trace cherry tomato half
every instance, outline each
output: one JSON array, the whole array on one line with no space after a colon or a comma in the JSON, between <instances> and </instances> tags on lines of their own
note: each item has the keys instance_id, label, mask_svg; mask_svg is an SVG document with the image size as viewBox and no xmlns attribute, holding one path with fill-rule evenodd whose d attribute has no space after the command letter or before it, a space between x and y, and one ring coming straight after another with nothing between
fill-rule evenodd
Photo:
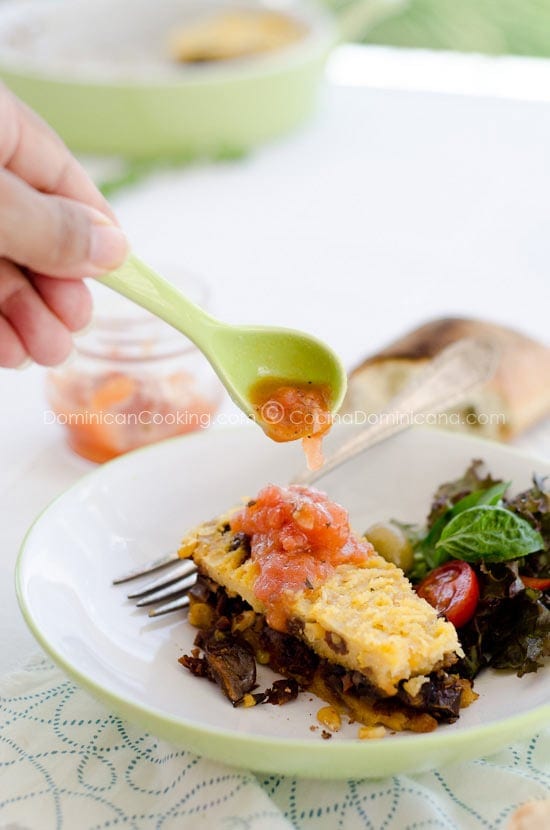
<instances>
[{"instance_id":1,"label":"cherry tomato half","mask_svg":"<svg viewBox=\"0 0 550 830\"><path fill-rule=\"evenodd\" d=\"M526 588L529 588L540 591L545 591L550 589L550 578L540 578L525 576L520 575L520 578Z\"/></svg>"},{"instance_id":2,"label":"cherry tomato half","mask_svg":"<svg viewBox=\"0 0 550 830\"><path fill-rule=\"evenodd\" d=\"M468 563L460 560L453 560L438 567L428 574L416 589L417 593L458 628L463 626L474 616L479 598L479 583L476 573Z\"/></svg>"}]
</instances>

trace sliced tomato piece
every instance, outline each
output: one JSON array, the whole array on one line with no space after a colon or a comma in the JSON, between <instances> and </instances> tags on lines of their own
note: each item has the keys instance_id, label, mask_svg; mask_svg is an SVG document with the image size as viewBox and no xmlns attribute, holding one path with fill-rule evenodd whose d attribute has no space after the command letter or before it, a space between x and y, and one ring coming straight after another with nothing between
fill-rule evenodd
<instances>
[{"instance_id":1,"label":"sliced tomato piece","mask_svg":"<svg viewBox=\"0 0 550 830\"><path fill-rule=\"evenodd\" d=\"M132 397L137 389L137 381L133 378L124 374L116 373L107 377L96 390L91 399L91 406L93 410L107 410L126 401Z\"/></svg>"},{"instance_id":2,"label":"sliced tomato piece","mask_svg":"<svg viewBox=\"0 0 550 830\"><path fill-rule=\"evenodd\" d=\"M462 627L474 616L479 599L479 583L476 573L468 563L460 560L452 560L431 571L416 588L417 593L458 628Z\"/></svg>"},{"instance_id":3,"label":"sliced tomato piece","mask_svg":"<svg viewBox=\"0 0 550 830\"><path fill-rule=\"evenodd\" d=\"M550 578L539 578L520 575L520 578L526 588L529 588L540 591L545 591L550 589Z\"/></svg>"}]
</instances>

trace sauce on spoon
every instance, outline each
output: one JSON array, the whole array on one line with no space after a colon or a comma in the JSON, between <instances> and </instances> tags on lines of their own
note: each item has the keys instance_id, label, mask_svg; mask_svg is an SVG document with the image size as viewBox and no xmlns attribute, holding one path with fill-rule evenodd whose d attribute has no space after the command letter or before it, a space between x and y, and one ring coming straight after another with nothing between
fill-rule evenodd
<instances>
[{"instance_id":1,"label":"sauce on spoon","mask_svg":"<svg viewBox=\"0 0 550 830\"><path fill-rule=\"evenodd\" d=\"M330 391L328 387L313 383L293 382L283 379L267 377L256 382L249 393L256 419L268 437L277 442L285 442L301 439L309 470L319 469L323 465L322 439L331 427Z\"/></svg>"}]
</instances>

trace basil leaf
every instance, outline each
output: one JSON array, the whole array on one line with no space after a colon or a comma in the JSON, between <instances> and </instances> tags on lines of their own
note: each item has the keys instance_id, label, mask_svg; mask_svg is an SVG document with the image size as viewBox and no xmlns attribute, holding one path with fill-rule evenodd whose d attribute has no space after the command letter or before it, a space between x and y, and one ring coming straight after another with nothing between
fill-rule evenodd
<instances>
[{"instance_id":1,"label":"basil leaf","mask_svg":"<svg viewBox=\"0 0 550 830\"><path fill-rule=\"evenodd\" d=\"M461 499L449 510L436 520L426 536L418 544L417 568L413 573L413 577L422 578L428 570L432 570L445 562L450 558L450 554L443 548L437 545L444 529L451 519L465 511L479 504L498 504L501 500L509 486L511 482L498 482L487 489L474 491L468 494ZM426 565L422 568L422 560Z\"/></svg>"},{"instance_id":2,"label":"basil leaf","mask_svg":"<svg viewBox=\"0 0 550 830\"><path fill-rule=\"evenodd\" d=\"M472 507L479 505L497 505L502 499L511 482L498 482L487 489L470 493L455 504L451 511L451 517L457 515Z\"/></svg>"},{"instance_id":3,"label":"basil leaf","mask_svg":"<svg viewBox=\"0 0 550 830\"><path fill-rule=\"evenodd\" d=\"M445 514L436 521L427 535L421 544L427 548L434 547L439 539L443 529L450 519L471 508L480 504L496 505L500 502L504 494L510 485L510 482L498 482L485 490L479 490L469 493L461 499Z\"/></svg>"},{"instance_id":4,"label":"basil leaf","mask_svg":"<svg viewBox=\"0 0 550 830\"><path fill-rule=\"evenodd\" d=\"M427 522L428 527L432 527L437 518L445 514L461 499L468 494L479 491L484 491L501 480L494 479L490 474L484 475L484 462L479 459L472 461L463 476L451 481L442 483L438 488L434 496Z\"/></svg>"},{"instance_id":5,"label":"basil leaf","mask_svg":"<svg viewBox=\"0 0 550 830\"><path fill-rule=\"evenodd\" d=\"M492 505L479 505L461 512L450 521L443 530L439 541L436 545L436 549L444 551L448 556L471 562L482 560L489 562L499 562L518 558L540 550L543 546L543 540L540 534L525 520L503 507Z\"/></svg>"}]
</instances>

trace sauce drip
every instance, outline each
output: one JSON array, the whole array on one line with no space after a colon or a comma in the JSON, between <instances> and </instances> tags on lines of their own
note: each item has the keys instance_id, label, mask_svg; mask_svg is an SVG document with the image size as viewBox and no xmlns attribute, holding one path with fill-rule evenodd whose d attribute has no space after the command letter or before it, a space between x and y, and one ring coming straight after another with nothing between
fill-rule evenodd
<instances>
[{"instance_id":1,"label":"sauce drip","mask_svg":"<svg viewBox=\"0 0 550 830\"><path fill-rule=\"evenodd\" d=\"M248 506L234 515L230 522L232 531L245 533L250 537L251 558L260 568L254 587L255 596L266 605L268 625L285 632L288 619L288 602L294 593L306 589L314 589L324 581L340 563L361 564L374 552L370 543L355 536L351 530L347 511L316 489L295 485L284 488L268 484Z\"/></svg>"},{"instance_id":2,"label":"sauce drip","mask_svg":"<svg viewBox=\"0 0 550 830\"><path fill-rule=\"evenodd\" d=\"M267 435L276 442L285 442L301 439L309 469L318 469L323 465L322 436L331 428L330 395L328 388L314 383L290 383L280 379L270 378L263 378L254 385L250 391L249 395L254 408L256 418Z\"/></svg>"}]
</instances>

